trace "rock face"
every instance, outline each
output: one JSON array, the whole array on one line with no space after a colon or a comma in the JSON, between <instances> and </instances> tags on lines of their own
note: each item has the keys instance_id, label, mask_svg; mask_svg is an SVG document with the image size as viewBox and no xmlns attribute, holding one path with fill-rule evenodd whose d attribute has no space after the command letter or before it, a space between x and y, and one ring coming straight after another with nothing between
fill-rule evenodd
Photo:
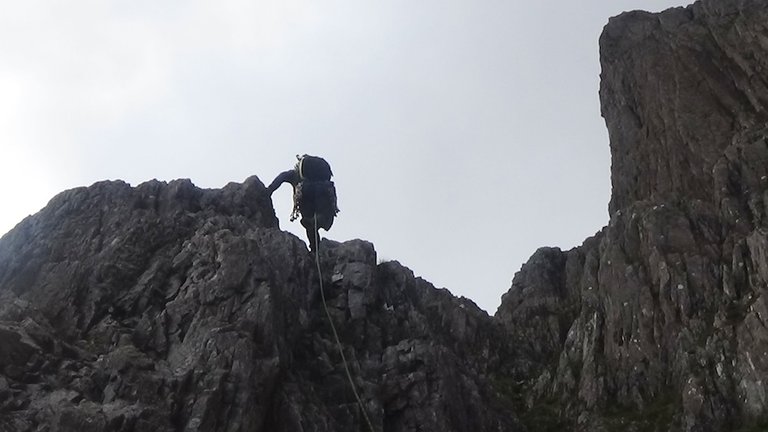
<instances>
[{"instance_id":1,"label":"rock face","mask_svg":"<svg viewBox=\"0 0 768 432\"><path fill-rule=\"evenodd\" d=\"M105 182L59 194L42 212L29 218L0 240L0 431L122 431L341 431L368 430L353 394L318 293L320 277L303 241L279 230L271 203L262 183L254 177L241 184L231 184L220 190L200 190L185 180L164 183L152 181L133 188L122 182ZM372 244L357 240L341 244L324 240L321 244L321 273L330 313L338 330L353 379L375 431L409 431L524 430L505 396L493 386L489 376L510 354L498 345L503 329L472 303L436 289L396 262L378 264Z\"/></svg>"},{"instance_id":2,"label":"rock face","mask_svg":"<svg viewBox=\"0 0 768 432\"><path fill-rule=\"evenodd\" d=\"M267 431L357 431L373 429L377 431L618 431L699 432L768 430L768 63L768 3L764 0L702 0L694 5L657 14L632 11L610 20L601 37L602 79L600 95L611 142L613 191L609 225L571 251L542 247L520 271L494 317L419 278L397 262L378 263L373 245L361 240L339 243L323 240L317 264L299 239L281 231L263 184L256 177L218 190L200 190L186 180L145 183L134 188L121 182L106 182L62 193L0 240L0 432ZM340 348L363 407L358 404L321 298L339 333Z\"/></svg>"},{"instance_id":3,"label":"rock face","mask_svg":"<svg viewBox=\"0 0 768 432\"><path fill-rule=\"evenodd\" d=\"M718 180L716 167L734 140L768 121L768 85L765 72L768 67L768 42L765 22L768 17L765 2L758 0L704 0L686 8L671 9L661 14L633 12L611 19L600 38L602 71L600 92L602 109L611 141L613 193L610 206L611 213L628 207L638 201L713 200L713 184Z\"/></svg>"},{"instance_id":4,"label":"rock face","mask_svg":"<svg viewBox=\"0 0 768 432\"><path fill-rule=\"evenodd\" d=\"M516 338L530 341L541 363L528 382L529 399L552 400L577 430L723 431L768 429L768 223L768 130L765 126L768 114L768 2L752 0L703 0L691 6L654 14L633 11L610 20L600 39L602 64L601 103L611 140L613 189L610 224L580 247L566 252L554 249L539 250L515 278L496 316Z\"/></svg>"}]
</instances>

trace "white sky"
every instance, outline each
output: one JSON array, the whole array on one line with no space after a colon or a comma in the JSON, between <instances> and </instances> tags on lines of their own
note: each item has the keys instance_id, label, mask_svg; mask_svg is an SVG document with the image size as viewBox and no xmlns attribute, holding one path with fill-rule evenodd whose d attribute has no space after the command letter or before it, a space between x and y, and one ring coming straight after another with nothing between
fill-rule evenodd
<instances>
[{"instance_id":1,"label":"white sky","mask_svg":"<svg viewBox=\"0 0 768 432\"><path fill-rule=\"evenodd\" d=\"M57 192L107 179L122 179L134 185L150 179L190 178L198 187L217 188L255 174L267 185L277 173L293 166L297 152L322 155L333 165L341 212L328 237L339 241L360 237L375 243L380 260L396 259L437 286L470 298L492 315L516 272L539 246L574 247L606 225L610 186L608 138L598 101L599 72L598 37L609 17L633 8L657 11L689 2L668 0L519 1L515 0L396 0L340 1L308 0L127 1L2 0L0 25L0 234L43 207ZM289 222L291 188L286 185L273 196L282 227L304 237L301 226Z\"/></svg>"}]
</instances>

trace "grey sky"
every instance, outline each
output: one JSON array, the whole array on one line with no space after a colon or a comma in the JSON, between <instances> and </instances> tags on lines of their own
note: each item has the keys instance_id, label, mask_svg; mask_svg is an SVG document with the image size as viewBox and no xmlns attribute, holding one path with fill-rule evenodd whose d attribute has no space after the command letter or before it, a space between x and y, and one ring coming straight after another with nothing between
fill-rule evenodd
<instances>
[{"instance_id":1,"label":"grey sky","mask_svg":"<svg viewBox=\"0 0 768 432\"><path fill-rule=\"evenodd\" d=\"M0 234L7 231L62 190L106 179L122 179L134 185L150 179L190 178L197 186L213 188L257 174L265 183L294 164L296 153L319 154L333 165L342 213L328 236L339 241L360 237L374 242L381 260L396 259L436 285L471 299L493 314L513 275L539 246L574 247L606 225L610 189L608 140L597 96L599 80L598 37L609 17L633 8L657 11L689 2L668 0L518 1L514 0L258 1L41 1L5 2L0 19L0 200ZM282 228L304 237L300 225L289 223L290 195L287 185L273 196Z\"/></svg>"}]
</instances>

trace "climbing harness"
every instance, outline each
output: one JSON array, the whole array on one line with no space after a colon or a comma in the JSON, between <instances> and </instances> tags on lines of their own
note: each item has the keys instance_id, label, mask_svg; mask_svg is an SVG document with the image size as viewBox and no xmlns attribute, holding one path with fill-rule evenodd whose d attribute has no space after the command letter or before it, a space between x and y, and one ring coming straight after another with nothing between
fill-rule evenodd
<instances>
[{"instance_id":1,"label":"climbing harness","mask_svg":"<svg viewBox=\"0 0 768 432\"><path fill-rule=\"evenodd\" d=\"M313 214L314 224L315 248L315 260L317 268L320 287L321 298L326 316L330 324L343 364L344 368L352 390L369 428L371 432L376 432L369 417L363 402L358 392L348 365L339 336L328 308L324 291L319 255L319 233L317 223L317 214Z\"/></svg>"}]
</instances>

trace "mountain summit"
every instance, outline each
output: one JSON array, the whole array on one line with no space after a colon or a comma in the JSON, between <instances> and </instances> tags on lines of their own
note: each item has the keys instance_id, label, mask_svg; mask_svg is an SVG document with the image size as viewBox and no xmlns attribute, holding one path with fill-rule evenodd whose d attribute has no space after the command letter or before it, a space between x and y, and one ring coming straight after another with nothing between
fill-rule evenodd
<instances>
[{"instance_id":1,"label":"mountain summit","mask_svg":"<svg viewBox=\"0 0 768 432\"><path fill-rule=\"evenodd\" d=\"M432 286L397 262L378 262L373 245L360 239L341 243L323 239L316 261L299 238L281 231L265 186L255 177L214 190L197 189L189 180L151 181L134 187L122 182L104 182L64 192L0 239L0 432L82 432L195 431L202 432L387 431L662 431L677 432L756 431L768 428L768 216L768 3L763 0L701 0L693 5L660 13L630 12L611 19L601 35L601 103L610 138L613 188L609 225L571 251L542 247L516 275L493 318L469 301Z\"/></svg>"}]
</instances>

